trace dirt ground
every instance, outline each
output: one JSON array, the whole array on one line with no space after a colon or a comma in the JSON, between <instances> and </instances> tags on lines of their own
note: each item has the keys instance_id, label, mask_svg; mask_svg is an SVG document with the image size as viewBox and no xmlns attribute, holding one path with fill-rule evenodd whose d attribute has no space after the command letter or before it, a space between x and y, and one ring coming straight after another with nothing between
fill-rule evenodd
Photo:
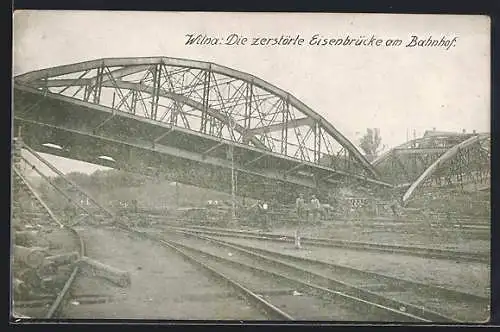
<instances>
[{"instance_id":1,"label":"dirt ground","mask_svg":"<svg viewBox=\"0 0 500 332\"><path fill-rule=\"evenodd\" d=\"M131 277L131 285L127 288L116 287L101 279L86 277L79 277L73 293L105 294L113 300L107 303L86 305L71 302L64 311L65 318L136 319L174 319L185 320L198 319L202 320L225 319L265 319L262 314L232 293L225 287L208 278L206 273L167 249L147 240L132 238L120 231L104 229L87 228L81 231L87 243L87 256L118 269L129 272Z\"/></svg>"}]
</instances>

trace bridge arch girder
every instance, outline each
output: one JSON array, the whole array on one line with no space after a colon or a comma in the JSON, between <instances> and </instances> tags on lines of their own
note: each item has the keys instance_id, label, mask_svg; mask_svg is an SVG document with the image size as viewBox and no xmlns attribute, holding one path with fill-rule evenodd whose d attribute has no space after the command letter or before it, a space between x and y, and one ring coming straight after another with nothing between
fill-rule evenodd
<instances>
[{"instance_id":1,"label":"bridge arch girder","mask_svg":"<svg viewBox=\"0 0 500 332\"><path fill-rule=\"evenodd\" d=\"M308 162L370 178L378 178L378 173L349 140L342 135L333 125L292 95L257 77L234 69L207 62L165 57L150 57L146 58L118 58L100 59L34 71L15 77L15 85L32 88L50 95L62 95L88 103L103 105L117 111L131 113L148 119L167 123L226 139ZM116 121L111 117L106 123Z\"/></svg>"},{"instance_id":2,"label":"bridge arch girder","mask_svg":"<svg viewBox=\"0 0 500 332\"><path fill-rule=\"evenodd\" d=\"M466 161L458 160L455 165L451 165L463 152L467 152L474 149L482 153L484 161L489 161L490 154L484 145L490 141L490 134L480 134L471 136L450 148L436 159L432 164L423 171L420 175L409 187L402 196L402 203L405 204L414 196L418 188L422 186L425 182L430 180L434 176L446 176L451 184L451 173L460 178L460 184L463 185L462 180L463 176L471 176L476 182L477 174L474 172L481 172L487 168L481 160L477 160L474 156L467 156ZM444 171L438 174L440 170L454 168L446 175Z\"/></svg>"},{"instance_id":3,"label":"bridge arch girder","mask_svg":"<svg viewBox=\"0 0 500 332\"><path fill-rule=\"evenodd\" d=\"M372 161L372 165L376 168L383 180L388 181L398 186L410 186L420 175L423 172L444 153L457 144L477 134L471 133L457 133L428 131L422 137L411 140L399 145L384 153Z\"/></svg>"}]
</instances>

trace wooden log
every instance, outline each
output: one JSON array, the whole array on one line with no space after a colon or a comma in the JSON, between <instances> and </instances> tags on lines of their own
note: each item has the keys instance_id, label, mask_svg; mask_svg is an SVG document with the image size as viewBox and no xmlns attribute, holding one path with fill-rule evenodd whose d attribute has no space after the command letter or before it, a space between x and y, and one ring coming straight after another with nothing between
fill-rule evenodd
<instances>
[{"instance_id":1,"label":"wooden log","mask_svg":"<svg viewBox=\"0 0 500 332\"><path fill-rule=\"evenodd\" d=\"M15 244L22 246L30 247L31 246L47 246L48 242L41 237L40 238L40 234L36 231L15 231L14 236Z\"/></svg>"},{"instance_id":2,"label":"wooden log","mask_svg":"<svg viewBox=\"0 0 500 332\"><path fill-rule=\"evenodd\" d=\"M100 262L91 259L87 257L81 257L79 261L77 262L78 266L85 270L90 272L94 276L100 277L120 286L123 287L129 286L131 282L129 273L104 264Z\"/></svg>"},{"instance_id":3,"label":"wooden log","mask_svg":"<svg viewBox=\"0 0 500 332\"><path fill-rule=\"evenodd\" d=\"M56 274L58 268L55 263L51 261L47 261L47 259L46 258L41 266L40 266L36 269L39 276L44 277L44 276Z\"/></svg>"},{"instance_id":4,"label":"wooden log","mask_svg":"<svg viewBox=\"0 0 500 332\"><path fill-rule=\"evenodd\" d=\"M33 288L38 288L40 285L41 280L40 277L35 269L30 268L26 268L24 269L19 269L16 271L14 271L14 276L19 279L23 281L28 287Z\"/></svg>"},{"instance_id":5,"label":"wooden log","mask_svg":"<svg viewBox=\"0 0 500 332\"><path fill-rule=\"evenodd\" d=\"M29 308L44 307L48 306L52 304L56 297L54 295L52 298L46 299L37 299L33 300L15 301L15 307L20 308ZM79 298L77 297L72 297L70 303L75 303L75 305L86 304L96 304L109 302L113 300L113 298L108 296L97 295L97 296Z\"/></svg>"},{"instance_id":6,"label":"wooden log","mask_svg":"<svg viewBox=\"0 0 500 332\"><path fill-rule=\"evenodd\" d=\"M28 294L29 293L29 289L27 285L21 280L17 278L14 278L13 281L14 294L17 296L24 296Z\"/></svg>"},{"instance_id":7,"label":"wooden log","mask_svg":"<svg viewBox=\"0 0 500 332\"><path fill-rule=\"evenodd\" d=\"M14 306L17 308L25 308L44 307L48 306L54 301L51 299L49 300L27 300L15 301Z\"/></svg>"},{"instance_id":8,"label":"wooden log","mask_svg":"<svg viewBox=\"0 0 500 332\"><path fill-rule=\"evenodd\" d=\"M71 252L67 253L45 257L45 261L44 264L53 264L56 266L64 265L67 264L71 264L77 261L80 257L79 253L77 252Z\"/></svg>"},{"instance_id":9,"label":"wooden log","mask_svg":"<svg viewBox=\"0 0 500 332\"><path fill-rule=\"evenodd\" d=\"M39 266L43 263L46 249L44 248L30 247L32 248L16 245L15 244L13 253L14 255L14 261L17 263L21 263L32 268L35 268Z\"/></svg>"}]
</instances>

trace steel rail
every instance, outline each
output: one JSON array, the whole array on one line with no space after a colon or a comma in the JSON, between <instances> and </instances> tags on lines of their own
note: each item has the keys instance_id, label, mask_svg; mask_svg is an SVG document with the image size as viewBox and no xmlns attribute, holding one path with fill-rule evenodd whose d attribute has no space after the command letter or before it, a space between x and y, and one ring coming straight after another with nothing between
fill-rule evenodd
<instances>
[{"instance_id":1,"label":"steel rail","mask_svg":"<svg viewBox=\"0 0 500 332\"><path fill-rule=\"evenodd\" d=\"M305 281L291 276L276 272L274 272L248 264L239 262L216 255L207 252L181 243L170 240L167 241L188 250L207 257L212 260L220 262L224 264L231 265L239 269L245 269L262 275L266 275L270 277L274 280L283 280L297 285L304 288L309 289L313 293L320 294L321 297L336 298L341 299L355 305L358 309L362 305L370 310L376 309L380 310L386 314L389 314L393 317L398 317L401 321L426 322L431 322L431 320L406 312L398 310L342 292L333 290L314 283Z\"/></svg>"},{"instance_id":2,"label":"steel rail","mask_svg":"<svg viewBox=\"0 0 500 332\"><path fill-rule=\"evenodd\" d=\"M139 236L155 242L174 251L189 261L199 266L235 290L239 294L241 295L265 314L271 318L282 320L294 320L293 317L257 295L253 292L234 280L190 255L171 242L131 228L120 225L116 225L115 228L121 229L123 231Z\"/></svg>"},{"instance_id":3,"label":"steel rail","mask_svg":"<svg viewBox=\"0 0 500 332\"><path fill-rule=\"evenodd\" d=\"M490 258L489 254L476 253L455 251L431 248L391 245L367 242L328 239L303 237L301 239L302 244L307 245L326 247L341 248L351 250L366 250L380 252L386 252L394 254L399 254L429 258L438 259L456 260L468 262L490 263ZM281 234L257 233L258 232L221 230L215 231L195 229L178 226L162 226L168 228L184 229L191 232L224 237L224 236L257 240L261 241L284 242L294 242L293 237Z\"/></svg>"},{"instance_id":4,"label":"steel rail","mask_svg":"<svg viewBox=\"0 0 500 332\"><path fill-rule=\"evenodd\" d=\"M67 298L70 290L80 270L79 266L75 266L72 271L69 277L53 303L50 307L46 315L48 319L52 318L59 313L62 308L63 304ZM80 257L84 257L86 254L86 249L85 244L83 239L80 235L74 228L67 226L64 227L69 230L79 241L80 249L79 251Z\"/></svg>"},{"instance_id":5,"label":"steel rail","mask_svg":"<svg viewBox=\"0 0 500 332\"><path fill-rule=\"evenodd\" d=\"M287 269L294 273L302 274L308 280L314 279L328 284L328 288L334 287L336 289L364 300L376 303L396 310L401 307L405 308L406 312L431 321L449 321L460 322L459 320L434 311L420 307L416 305L390 298L334 278L314 272L305 269L292 263L282 260L287 255L271 257L272 252L251 247L232 243L198 235L187 232L182 232L183 234L214 243L222 247L230 248L247 256L275 266L279 266ZM415 283L374 273L365 273L371 277L375 277L378 281L382 278L391 280L392 285L402 286L400 284L410 285L414 287L428 286L419 283ZM476 301L478 301L478 297L458 292L448 291L454 295L467 296L471 297ZM340 266L331 264L325 264L326 266L336 269ZM311 260L304 260L316 264L320 262ZM482 301L486 301L486 298L479 298ZM356 269L350 269L352 272Z\"/></svg>"},{"instance_id":6,"label":"steel rail","mask_svg":"<svg viewBox=\"0 0 500 332\"><path fill-rule=\"evenodd\" d=\"M308 258L284 254L279 252L231 242L193 234L195 236L209 240L220 242L222 244L226 244L243 249L255 252L260 254L300 263L305 263L332 269L338 271L339 269L349 273L360 274L378 280L391 280L395 283L409 287L414 287L422 289L427 288L429 293L432 294L440 293L448 297L462 298L468 301L484 302L489 301L487 297L462 292L438 286L425 284L404 279L389 276L373 272L362 270L347 266Z\"/></svg>"}]
</instances>

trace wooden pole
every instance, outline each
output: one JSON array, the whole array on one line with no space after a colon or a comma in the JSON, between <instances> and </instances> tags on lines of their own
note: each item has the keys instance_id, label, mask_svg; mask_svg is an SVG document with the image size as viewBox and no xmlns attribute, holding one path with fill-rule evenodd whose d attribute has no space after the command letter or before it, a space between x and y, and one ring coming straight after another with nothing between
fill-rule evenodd
<instances>
[{"instance_id":1,"label":"wooden pole","mask_svg":"<svg viewBox=\"0 0 500 332\"><path fill-rule=\"evenodd\" d=\"M81 257L77 264L83 269L91 272L93 276L101 277L122 287L129 286L131 282L129 273L104 264L100 262L93 260L87 257Z\"/></svg>"},{"instance_id":2,"label":"wooden pole","mask_svg":"<svg viewBox=\"0 0 500 332\"><path fill-rule=\"evenodd\" d=\"M71 264L78 260L80 256L78 252L69 252L71 253L67 253L46 257L45 256L45 261L50 264L51 263L56 265L56 266L68 264Z\"/></svg>"},{"instance_id":3,"label":"wooden pole","mask_svg":"<svg viewBox=\"0 0 500 332\"><path fill-rule=\"evenodd\" d=\"M48 306L53 303L55 297L47 299L41 299L21 301L16 301L15 306L18 308L30 308L43 307ZM94 304L110 302L113 299L108 296L97 295L99 296L77 298L79 297L72 297L72 301L76 301L80 304Z\"/></svg>"}]
</instances>

